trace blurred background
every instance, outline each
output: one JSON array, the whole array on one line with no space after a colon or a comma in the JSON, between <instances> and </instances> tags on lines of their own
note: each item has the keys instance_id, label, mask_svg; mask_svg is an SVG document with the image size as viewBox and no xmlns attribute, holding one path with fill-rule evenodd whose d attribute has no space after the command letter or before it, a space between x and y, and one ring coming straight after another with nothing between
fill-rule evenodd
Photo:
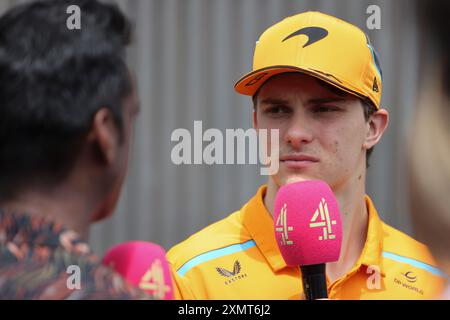
<instances>
[{"instance_id":1,"label":"blurred background","mask_svg":"<svg viewBox=\"0 0 450 320\"><path fill-rule=\"evenodd\" d=\"M358 26L369 35L374 46L380 54L383 73L383 93L382 106L390 112L390 125L381 142L374 148L367 180L367 193L372 197L380 215L387 223L413 236L409 216L405 187L405 137L411 124L419 77L420 54L418 45L417 20L414 3L410 0L383 1L369 0L119 0L118 4L134 24L134 42L128 54L128 62L138 81L141 110L137 123L127 182L118 207L113 217L94 226L91 230L90 244L99 256L113 244L129 240L142 240L155 242L168 249L191 234L239 209L255 194L258 187L268 178L260 175L258 165L174 165L171 160L171 151L176 142L171 142L171 133L178 128L185 128L192 132L195 120L203 121L203 130L210 128L227 129L248 128L252 126L252 99L234 93L233 84L244 74L251 70L255 42L265 29L286 17L306 10L318 10L345 20ZM370 15L366 11L370 5L378 5L381 10L381 30L369 30L366 23ZM12 5L27 1L13 0L0 0L0 14Z\"/></svg>"}]
</instances>

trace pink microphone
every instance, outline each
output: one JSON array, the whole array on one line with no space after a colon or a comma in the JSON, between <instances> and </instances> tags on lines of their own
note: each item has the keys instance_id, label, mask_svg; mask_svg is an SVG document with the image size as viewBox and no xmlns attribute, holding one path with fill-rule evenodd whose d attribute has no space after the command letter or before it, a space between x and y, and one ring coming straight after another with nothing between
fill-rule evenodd
<instances>
[{"instance_id":1,"label":"pink microphone","mask_svg":"<svg viewBox=\"0 0 450 320\"><path fill-rule=\"evenodd\" d=\"M289 184L280 188L276 196L274 210L275 235L279 249L287 265L292 266L300 266L302 273L304 293L307 299L327 298L327 291L325 271L325 263L337 261L339 258L342 240L342 225L337 201L331 189L325 182L318 180L313 180Z\"/></svg>"},{"instance_id":2,"label":"pink microphone","mask_svg":"<svg viewBox=\"0 0 450 320\"><path fill-rule=\"evenodd\" d=\"M157 299L169 300L173 300L173 287L172 280L168 263L166 259L164 249L157 245L148 242L138 241L133 241L117 245L108 250L103 260L103 264L111 267L120 274L131 284L136 286L145 291Z\"/></svg>"}]
</instances>

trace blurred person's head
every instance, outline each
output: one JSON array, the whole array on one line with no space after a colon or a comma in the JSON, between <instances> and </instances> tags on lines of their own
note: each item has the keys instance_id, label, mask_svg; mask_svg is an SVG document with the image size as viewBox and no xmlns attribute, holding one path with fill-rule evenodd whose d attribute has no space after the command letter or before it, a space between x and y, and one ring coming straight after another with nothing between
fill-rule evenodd
<instances>
[{"instance_id":1,"label":"blurred person's head","mask_svg":"<svg viewBox=\"0 0 450 320\"><path fill-rule=\"evenodd\" d=\"M450 3L446 1L432 1L419 1L418 10L420 14L420 36L422 52L420 79L420 92L417 108L409 142L409 152L410 194L412 217L415 231L419 239L427 244L443 270L450 275L450 199L449 195L450 189L450 49Z\"/></svg>"},{"instance_id":2,"label":"blurred person's head","mask_svg":"<svg viewBox=\"0 0 450 320\"><path fill-rule=\"evenodd\" d=\"M6 203L19 202L32 193L62 196L69 200L81 195L89 214L88 221L96 221L111 214L116 205L126 173L133 121L137 110L136 88L125 62L125 51L130 42L130 23L116 6L92 0L51 0L29 3L15 7L0 17L0 206ZM70 30L66 23L69 15L66 8L76 4L81 10L81 29Z\"/></svg>"}]
</instances>

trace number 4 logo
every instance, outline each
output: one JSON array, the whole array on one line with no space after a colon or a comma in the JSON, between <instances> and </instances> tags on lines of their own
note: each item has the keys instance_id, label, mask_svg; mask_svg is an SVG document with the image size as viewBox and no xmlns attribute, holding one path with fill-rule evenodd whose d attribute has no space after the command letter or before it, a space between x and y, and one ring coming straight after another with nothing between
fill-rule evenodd
<instances>
[{"instance_id":1,"label":"number 4 logo","mask_svg":"<svg viewBox=\"0 0 450 320\"><path fill-rule=\"evenodd\" d=\"M330 220L330 218L327 204L324 198L322 198L319 204L318 208L315 212L310 222L310 228L323 227L323 235L318 237L319 241L331 239L335 239L335 235L332 232L332 225L336 225L336 220ZM315 222L320 218L320 222Z\"/></svg>"},{"instance_id":2,"label":"number 4 logo","mask_svg":"<svg viewBox=\"0 0 450 320\"><path fill-rule=\"evenodd\" d=\"M170 287L165 284L164 274L161 261L158 259L153 262L151 266L141 279L139 284L139 288L143 290L149 291L158 299L163 299L166 293L170 291Z\"/></svg>"},{"instance_id":3,"label":"number 4 logo","mask_svg":"<svg viewBox=\"0 0 450 320\"><path fill-rule=\"evenodd\" d=\"M281 240L282 245L293 245L293 241L289 240L289 236L288 232L295 230L292 226L288 226L287 223L287 204L284 204L282 208L276 224L276 232L280 233L282 238L282 242Z\"/></svg>"}]
</instances>

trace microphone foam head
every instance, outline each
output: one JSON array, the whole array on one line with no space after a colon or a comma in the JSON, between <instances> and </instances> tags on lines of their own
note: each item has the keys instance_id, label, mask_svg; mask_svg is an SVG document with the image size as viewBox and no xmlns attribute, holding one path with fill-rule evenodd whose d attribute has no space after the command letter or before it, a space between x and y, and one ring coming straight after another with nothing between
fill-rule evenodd
<instances>
[{"instance_id":1,"label":"microphone foam head","mask_svg":"<svg viewBox=\"0 0 450 320\"><path fill-rule=\"evenodd\" d=\"M150 294L157 299L173 300L173 288L170 270L166 257L164 249L157 245L152 243L141 241L131 241L114 246L107 252L103 260L103 264L111 267L120 274L131 284Z\"/></svg>"},{"instance_id":2,"label":"microphone foam head","mask_svg":"<svg viewBox=\"0 0 450 320\"><path fill-rule=\"evenodd\" d=\"M328 184L319 180L312 180L293 183L281 187L276 195L274 211L275 236L281 253L287 265L292 266L301 266L318 264L337 261L339 258L342 240L342 225L337 200Z\"/></svg>"}]
</instances>

